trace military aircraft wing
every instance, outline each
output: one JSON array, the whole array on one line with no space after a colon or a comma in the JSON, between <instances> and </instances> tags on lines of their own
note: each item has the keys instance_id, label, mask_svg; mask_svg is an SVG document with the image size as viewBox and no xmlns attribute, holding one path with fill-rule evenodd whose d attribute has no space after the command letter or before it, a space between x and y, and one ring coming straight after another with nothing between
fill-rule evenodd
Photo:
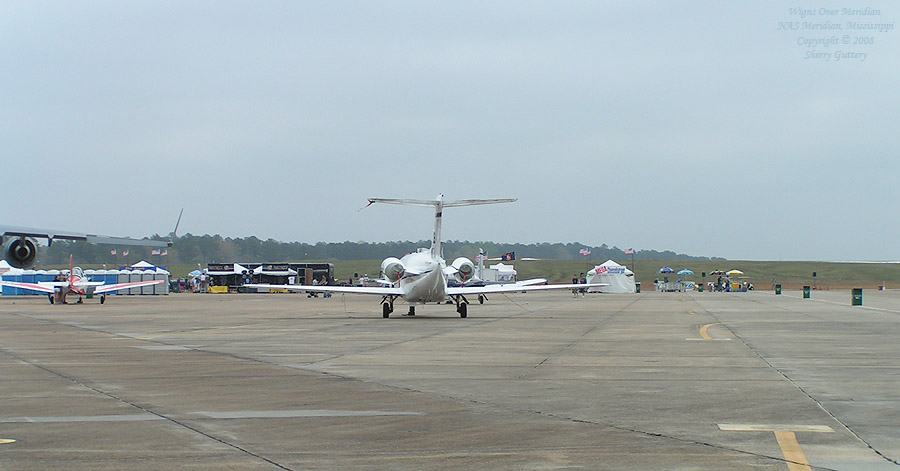
<instances>
[{"instance_id":1,"label":"military aircraft wing","mask_svg":"<svg viewBox=\"0 0 900 471\"><path fill-rule=\"evenodd\" d=\"M172 245L167 241L161 241L146 239L136 239L128 237L120 237L100 235L50 229L43 229L12 226L4 226L0 225L0 232L5 237L11 236L20 237L27 237L51 240L66 240L85 241L91 243L101 244L124 245L159 247L166 247Z\"/></svg>"}]
</instances>

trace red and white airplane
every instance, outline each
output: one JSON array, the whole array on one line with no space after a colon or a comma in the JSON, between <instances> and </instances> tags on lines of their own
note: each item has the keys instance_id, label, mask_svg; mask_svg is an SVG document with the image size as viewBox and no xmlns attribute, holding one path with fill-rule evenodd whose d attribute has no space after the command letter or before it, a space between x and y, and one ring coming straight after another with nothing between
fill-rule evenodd
<instances>
[{"instance_id":1,"label":"red and white airplane","mask_svg":"<svg viewBox=\"0 0 900 471\"><path fill-rule=\"evenodd\" d=\"M481 286L464 286L475 276L475 264L467 258L461 256L448 265L442 256L441 241L442 213L444 208L513 202L516 199L474 199L444 202L442 193L434 200L368 198L369 205L376 203L433 207L435 212L432 244L430 249L422 248L399 259L390 256L381 263L381 272L389 286L375 287L355 287L345 286L246 284L249 288L280 289L301 291L349 293L382 296L382 314L385 319L394 311L394 302L398 297L409 303L408 315L415 316L415 305L435 302L442 303L448 300L456 304L460 317L467 318L467 296L483 296L487 294L561 289L579 290L606 285L601 283L585 284L538 285L531 283L542 282L547 280L527 280L522 282ZM454 287L448 286L448 277L454 277L462 286Z\"/></svg>"},{"instance_id":2,"label":"red and white airplane","mask_svg":"<svg viewBox=\"0 0 900 471\"><path fill-rule=\"evenodd\" d=\"M87 280L81 267L73 267L71 254L70 257L70 269L65 281L43 282L32 283L5 281L0 281L0 286L7 286L47 293L51 304L55 302L55 296L59 291L61 303L65 303L65 296L71 294L79 296L77 303L82 303L82 296L97 294L100 295L100 303L104 305L106 298L106 293L126 289L154 285L164 283L164 280L152 280L136 282L109 284L102 282L92 282Z\"/></svg>"}]
</instances>

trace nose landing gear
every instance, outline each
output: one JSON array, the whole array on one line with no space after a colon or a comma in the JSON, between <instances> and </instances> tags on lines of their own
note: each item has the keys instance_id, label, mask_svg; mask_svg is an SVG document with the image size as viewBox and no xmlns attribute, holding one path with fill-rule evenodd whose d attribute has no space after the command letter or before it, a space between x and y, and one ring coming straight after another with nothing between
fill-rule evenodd
<instances>
[{"instance_id":1,"label":"nose landing gear","mask_svg":"<svg viewBox=\"0 0 900 471\"><path fill-rule=\"evenodd\" d=\"M466 318L467 316L467 304L469 303L464 302L460 303L457 307L457 311L460 315L461 318Z\"/></svg>"}]
</instances>

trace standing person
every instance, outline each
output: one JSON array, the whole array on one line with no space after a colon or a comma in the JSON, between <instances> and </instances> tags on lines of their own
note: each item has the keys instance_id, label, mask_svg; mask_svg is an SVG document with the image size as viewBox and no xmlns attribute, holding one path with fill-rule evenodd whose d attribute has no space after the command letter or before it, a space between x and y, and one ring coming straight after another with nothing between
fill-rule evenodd
<instances>
[{"instance_id":1,"label":"standing person","mask_svg":"<svg viewBox=\"0 0 900 471\"><path fill-rule=\"evenodd\" d=\"M308 298L314 297L318 297L318 292L314 291L308 291L307 294L308 294ZM313 277L312 281L312 285L314 286L318 286L319 285L318 280L317 280Z\"/></svg>"},{"instance_id":2,"label":"standing person","mask_svg":"<svg viewBox=\"0 0 900 471\"><path fill-rule=\"evenodd\" d=\"M327 280L325 275L322 275L321 281L320 281L319 285L327 285L329 284ZM323 293L323 298L328 298L332 296L331 293L327 291Z\"/></svg>"}]
</instances>

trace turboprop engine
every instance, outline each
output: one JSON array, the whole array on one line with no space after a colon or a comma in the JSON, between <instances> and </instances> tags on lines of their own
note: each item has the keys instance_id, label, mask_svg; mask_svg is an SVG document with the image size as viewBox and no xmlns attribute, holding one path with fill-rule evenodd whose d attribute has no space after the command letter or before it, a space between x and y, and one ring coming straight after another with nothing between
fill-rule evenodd
<instances>
[{"instance_id":1,"label":"turboprop engine","mask_svg":"<svg viewBox=\"0 0 900 471\"><path fill-rule=\"evenodd\" d=\"M37 253L37 243L32 239L24 237L18 237L10 240L4 248L5 256L10 265L17 268L27 268L32 266L35 260Z\"/></svg>"},{"instance_id":2,"label":"turboprop engine","mask_svg":"<svg viewBox=\"0 0 900 471\"><path fill-rule=\"evenodd\" d=\"M472 279L475 273L475 267L472 261L464 257L459 257L453 261L451 265L456 271L455 276L459 282L464 283Z\"/></svg>"},{"instance_id":3,"label":"turboprop engine","mask_svg":"<svg viewBox=\"0 0 900 471\"><path fill-rule=\"evenodd\" d=\"M381 265L381 270L387 280L393 283L397 282L405 273L405 268L400 260L394 257L385 258Z\"/></svg>"}]
</instances>

